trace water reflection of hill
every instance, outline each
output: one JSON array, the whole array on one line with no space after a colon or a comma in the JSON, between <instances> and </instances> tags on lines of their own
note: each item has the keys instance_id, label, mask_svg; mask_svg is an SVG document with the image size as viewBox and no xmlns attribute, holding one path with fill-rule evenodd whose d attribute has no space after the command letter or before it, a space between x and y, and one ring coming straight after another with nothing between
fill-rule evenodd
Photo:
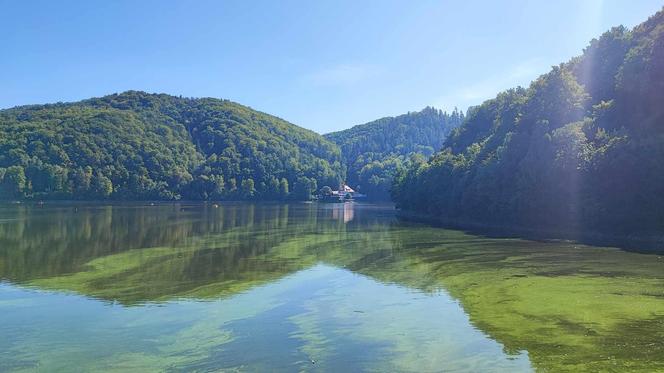
<instances>
[{"instance_id":1,"label":"water reflection of hill","mask_svg":"<svg viewBox=\"0 0 664 373\"><path fill-rule=\"evenodd\" d=\"M312 205L232 205L224 206L175 204L154 206L125 206L59 207L6 206L0 212L0 277L15 283L79 292L87 295L128 304L187 296L211 297L234 293L307 267L316 262L316 255L299 255L304 252L314 252L324 244L344 239L347 229L362 231L381 220L392 219L387 215L376 215L351 225L347 206L340 214L337 205L319 209Z\"/></svg>"},{"instance_id":2,"label":"water reflection of hill","mask_svg":"<svg viewBox=\"0 0 664 373\"><path fill-rule=\"evenodd\" d=\"M235 295L322 262L376 279L431 293L444 289L461 303L475 326L503 344L509 353L527 350L534 365L542 371L565 371L656 370L664 367L664 348L659 342L664 335L664 263L656 257L601 248L579 247L570 243L547 243L508 239L490 239L447 230L395 223L390 210L367 206L254 205L203 206L169 205L146 207L57 207L41 209L19 205L0 209L0 276L9 282L46 289L71 291L128 305L179 298L209 299ZM348 219L347 209L351 207L353 219Z\"/></svg>"}]
</instances>

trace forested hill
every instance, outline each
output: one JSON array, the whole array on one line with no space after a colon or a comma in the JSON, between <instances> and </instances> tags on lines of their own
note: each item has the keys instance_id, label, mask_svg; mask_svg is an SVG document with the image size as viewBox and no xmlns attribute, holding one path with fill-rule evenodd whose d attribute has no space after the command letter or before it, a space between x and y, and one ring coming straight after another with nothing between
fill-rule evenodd
<instances>
[{"instance_id":1,"label":"forested hill","mask_svg":"<svg viewBox=\"0 0 664 373\"><path fill-rule=\"evenodd\" d=\"M395 117L386 117L342 131L326 134L325 137L339 145L347 168L347 183L354 188L359 187L360 191L375 199L389 199L389 192L394 175L401 169L409 166L412 161L420 162L441 148L445 139L452 129L460 125L464 118L464 113L455 110L450 114L427 106L423 111L409 113Z\"/></svg>"},{"instance_id":2,"label":"forested hill","mask_svg":"<svg viewBox=\"0 0 664 373\"><path fill-rule=\"evenodd\" d=\"M344 176L338 147L317 134L277 118L229 101L209 98L194 99L131 91L78 102L18 107L0 111L0 199L31 198L96 199L108 198L125 199L308 199L319 185L336 185Z\"/></svg>"},{"instance_id":3,"label":"forested hill","mask_svg":"<svg viewBox=\"0 0 664 373\"><path fill-rule=\"evenodd\" d=\"M443 149L429 161L413 167L395 182L394 197L399 207L453 220L565 229L590 228L617 233L660 232L664 224L664 13L661 11L631 31L621 27L614 28L591 42L582 55L558 66L536 80L527 89L517 88L504 92L469 111L465 123L448 138Z\"/></svg>"}]
</instances>

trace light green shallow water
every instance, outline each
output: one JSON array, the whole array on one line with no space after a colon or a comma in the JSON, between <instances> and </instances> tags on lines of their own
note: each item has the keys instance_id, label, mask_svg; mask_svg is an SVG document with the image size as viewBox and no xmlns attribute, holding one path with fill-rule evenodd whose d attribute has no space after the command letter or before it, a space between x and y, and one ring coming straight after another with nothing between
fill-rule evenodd
<instances>
[{"instance_id":1,"label":"light green shallow water","mask_svg":"<svg viewBox=\"0 0 664 373\"><path fill-rule=\"evenodd\" d=\"M0 208L0 371L84 371L402 371L541 372L582 371L664 371L664 260L658 256L558 242L541 242L473 236L462 232L398 222L390 206L307 204L279 205L199 205L173 204L152 206L6 205Z\"/></svg>"}]
</instances>

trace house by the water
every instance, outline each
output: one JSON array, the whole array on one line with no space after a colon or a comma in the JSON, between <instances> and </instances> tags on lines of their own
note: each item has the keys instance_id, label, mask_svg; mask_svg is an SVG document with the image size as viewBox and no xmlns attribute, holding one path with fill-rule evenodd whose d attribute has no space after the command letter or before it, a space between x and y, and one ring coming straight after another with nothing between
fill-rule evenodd
<instances>
[{"instance_id":1,"label":"house by the water","mask_svg":"<svg viewBox=\"0 0 664 373\"><path fill-rule=\"evenodd\" d=\"M331 195L327 196L322 196L322 200L325 202L342 202L351 201L358 198L363 198L366 196L357 192L345 183L342 183L337 190L332 191Z\"/></svg>"}]
</instances>

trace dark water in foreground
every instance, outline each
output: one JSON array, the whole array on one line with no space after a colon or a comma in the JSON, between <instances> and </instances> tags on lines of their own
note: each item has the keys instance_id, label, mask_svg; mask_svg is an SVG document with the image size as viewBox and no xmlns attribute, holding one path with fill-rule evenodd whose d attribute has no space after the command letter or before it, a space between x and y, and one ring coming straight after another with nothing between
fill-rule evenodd
<instances>
[{"instance_id":1,"label":"dark water in foreground","mask_svg":"<svg viewBox=\"0 0 664 373\"><path fill-rule=\"evenodd\" d=\"M661 257L563 242L539 242L479 237L460 232L396 221L391 206L298 204L292 205L198 205L174 204L153 206L0 205L0 371L382 371L470 371L474 372L569 371L664 371L664 261Z\"/></svg>"}]
</instances>

